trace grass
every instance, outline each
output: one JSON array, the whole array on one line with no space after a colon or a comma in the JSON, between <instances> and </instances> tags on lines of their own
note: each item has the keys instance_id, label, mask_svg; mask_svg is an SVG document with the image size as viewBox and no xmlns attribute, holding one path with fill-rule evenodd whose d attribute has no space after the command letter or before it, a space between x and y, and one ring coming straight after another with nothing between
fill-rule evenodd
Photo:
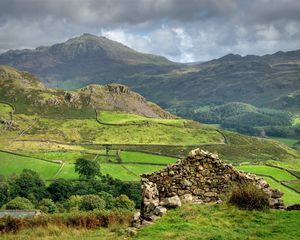
<instances>
[{"instance_id":1,"label":"grass","mask_svg":"<svg viewBox=\"0 0 300 240\"><path fill-rule=\"evenodd\" d=\"M0 114L8 114L12 112L13 112L13 110L11 106L7 104L3 103L0 102Z\"/></svg>"},{"instance_id":2,"label":"grass","mask_svg":"<svg viewBox=\"0 0 300 240\"><path fill-rule=\"evenodd\" d=\"M48 225L47 228L41 227L30 228L19 231L17 234L10 233L1 235L1 239L6 240L38 240L42 239L53 240L59 240L63 239L66 240L82 239L88 240L93 239L97 239L114 240L121 236L117 232L111 231L111 229L106 228L102 228L90 230L84 229L69 228L65 227ZM125 234L124 236L120 239L125 239ZM121 233L121 228L120 231Z\"/></svg>"},{"instance_id":3,"label":"grass","mask_svg":"<svg viewBox=\"0 0 300 240\"><path fill-rule=\"evenodd\" d=\"M299 227L300 211L289 212L276 210L264 211L250 211L240 210L235 207L226 205L186 205L175 210L168 211L166 216L158 220L153 224L147 226L140 230L134 239L139 240L143 240L162 239L166 240L170 239L175 240L237 240L243 239L252 240L281 240L283 239L296 240L300 239L300 231Z\"/></svg>"},{"instance_id":4,"label":"grass","mask_svg":"<svg viewBox=\"0 0 300 240\"><path fill-rule=\"evenodd\" d=\"M148 118L141 115L126 113L127 112L107 111L98 111L98 118L101 122L109 124L138 124L150 122L153 123L160 123L172 125L177 126L184 126L184 125L187 121L188 120L182 119L172 119L152 118Z\"/></svg>"},{"instance_id":5,"label":"grass","mask_svg":"<svg viewBox=\"0 0 300 240\"><path fill-rule=\"evenodd\" d=\"M178 128L177 127L153 124L140 126L131 125L127 126L114 126L102 125L92 119L55 119L41 118L37 124L25 135L21 139L39 139L54 140L62 142L73 143L113 144L165 144L178 145L213 144L220 144L224 143L224 139L222 135L213 128L209 127Z\"/></svg>"},{"instance_id":6,"label":"grass","mask_svg":"<svg viewBox=\"0 0 300 240\"><path fill-rule=\"evenodd\" d=\"M278 141L291 147L299 141L299 139L285 138L271 138Z\"/></svg>"},{"instance_id":7,"label":"grass","mask_svg":"<svg viewBox=\"0 0 300 240\"><path fill-rule=\"evenodd\" d=\"M281 181L292 180L296 180L297 178L293 175L286 171L278 168L262 165L247 165L243 166L237 166L236 168L239 170L256 174L269 175L275 178L276 180Z\"/></svg>"},{"instance_id":8,"label":"grass","mask_svg":"<svg viewBox=\"0 0 300 240\"><path fill-rule=\"evenodd\" d=\"M8 176L12 174L19 174L21 173L23 169L31 169L36 171L40 174L42 178L47 179L51 179L59 169L61 165L53 163L28 157L24 157L8 153L2 152L0 152L0 166L1 164L0 173L1 175Z\"/></svg>"},{"instance_id":9,"label":"grass","mask_svg":"<svg viewBox=\"0 0 300 240\"><path fill-rule=\"evenodd\" d=\"M284 183L290 187L298 191L299 193L300 191L300 180L296 180L298 181L284 182Z\"/></svg>"},{"instance_id":10,"label":"grass","mask_svg":"<svg viewBox=\"0 0 300 240\"><path fill-rule=\"evenodd\" d=\"M139 152L121 151L120 157L121 155L122 162L133 162L152 163L167 164L171 164L175 163L177 159L176 158L158 155L143 153Z\"/></svg>"},{"instance_id":11,"label":"grass","mask_svg":"<svg viewBox=\"0 0 300 240\"><path fill-rule=\"evenodd\" d=\"M286 187L279 183L268 177L263 177L270 185L273 188L278 189L285 194L283 196L284 203L288 205L291 204L300 203L300 194Z\"/></svg>"},{"instance_id":12,"label":"grass","mask_svg":"<svg viewBox=\"0 0 300 240\"><path fill-rule=\"evenodd\" d=\"M96 156L96 154L87 153L83 152L69 151L50 151L48 152L36 152L26 153L24 154L29 155L33 157L49 160L61 160L65 162L74 162L79 158L83 158L91 160L95 158Z\"/></svg>"}]
</instances>

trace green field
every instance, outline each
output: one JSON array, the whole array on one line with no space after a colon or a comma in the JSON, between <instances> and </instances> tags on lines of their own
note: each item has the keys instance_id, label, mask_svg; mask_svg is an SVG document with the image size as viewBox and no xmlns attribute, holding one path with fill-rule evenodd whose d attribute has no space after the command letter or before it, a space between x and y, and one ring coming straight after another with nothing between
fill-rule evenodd
<instances>
[{"instance_id":1,"label":"green field","mask_svg":"<svg viewBox=\"0 0 300 240\"><path fill-rule=\"evenodd\" d=\"M19 174L21 173L23 169L31 169L36 171L40 174L42 178L47 179L51 179L59 169L60 168L60 164L53 163L33 158L20 156L8 153L2 152L0 152L0 163L1 165L0 170L0 174L6 176L13 174Z\"/></svg>"},{"instance_id":2,"label":"green field","mask_svg":"<svg viewBox=\"0 0 300 240\"><path fill-rule=\"evenodd\" d=\"M268 177L263 177L270 185L271 187L275 189L278 189L285 194L283 196L284 203L288 205L291 204L300 203L300 194L286 187L279 183Z\"/></svg>"},{"instance_id":3,"label":"green field","mask_svg":"<svg viewBox=\"0 0 300 240\"><path fill-rule=\"evenodd\" d=\"M36 152L24 153L27 155L38 158L43 159L50 160L60 160L66 162L73 162L77 159L79 158L83 158L91 160L95 158L96 156L96 154L92 154L83 152L69 151L68 152L64 151L52 151L48 152Z\"/></svg>"},{"instance_id":4,"label":"green field","mask_svg":"<svg viewBox=\"0 0 300 240\"><path fill-rule=\"evenodd\" d=\"M278 168L262 165L246 165L244 166L237 166L236 168L243 171L252 173L260 175L268 175L273 177L277 180L279 181L292 180L296 180L297 178L293 175L286 171Z\"/></svg>"},{"instance_id":5,"label":"green field","mask_svg":"<svg viewBox=\"0 0 300 240\"><path fill-rule=\"evenodd\" d=\"M0 114L7 114L13 112L13 109L10 105L3 103L0 102Z\"/></svg>"},{"instance_id":6,"label":"green field","mask_svg":"<svg viewBox=\"0 0 300 240\"><path fill-rule=\"evenodd\" d=\"M298 180L295 176L284 170L273 167L261 165L246 165L244 166L237 166L236 169L252 173L259 175L267 175L271 176L277 180L277 181L281 181ZM272 178L265 176L262 177L270 184L272 188L274 188L278 189L284 193L283 199L285 204L287 204L300 203L300 194L275 181Z\"/></svg>"},{"instance_id":7,"label":"green field","mask_svg":"<svg viewBox=\"0 0 300 240\"><path fill-rule=\"evenodd\" d=\"M139 231L137 236L132 239L138 240L167 239L178 240L198 240L202 239L207 240L257 240L284 240L282 239L296 240L300 239L300 231L299 227L300 211L289 212L272 210L268 211L250 211L240 210L235 207L226 205L186 205L175 210L168 211L167 215L154 223L143 228Z\"/></svg>"},{"instance_id":8,"label":"green field","mask_svg":"<svg viewBox=\"0 0 300 240\"><path fill-rule=\"evenodd\" d=\"M176 158L158 155L151 154L138 152L121 151L120 157L121 155L122 162L134 162L151 163L166 164L170 164L175 163L177 159Z\"/></svg>"},{"instance_id":9,"label":"green field","mask_svg":"<svg viewBox=\"0 0 300 240\"><path fill-rule=\"evenodd\" d=\"M278 141L291 147L299 141L299 139L285 138L271 138Z\"/></svg>"},{"instance_id":10,"label":"green field","mask_svg":"<svg viewBox=\"0 0 300 240\"><path fill-rule=\"evenodd\" d=\"M153 118L148 118L141 115L132 114L123 112L111 111L98 111L98 120L106 124L117 124L115 125L122 124L132 124L153 123L159 123L177 126L181 126L183 127L188 121L184 119L173 119Z\"/></svg>"}]
</instances>

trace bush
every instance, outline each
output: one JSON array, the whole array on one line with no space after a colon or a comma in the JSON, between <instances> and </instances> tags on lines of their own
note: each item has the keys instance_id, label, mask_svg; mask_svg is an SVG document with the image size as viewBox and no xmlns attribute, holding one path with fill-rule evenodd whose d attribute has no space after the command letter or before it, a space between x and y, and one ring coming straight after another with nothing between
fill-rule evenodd
<instances>
[{"instance_id":1,"label":"bush","mask_svg":"<svg viewBox=\"0 0 300 240\"><path fill-rule=\"evenodd\" d=\"M233 204L237 206L242 209L251 210L260 210L267 209L269 206L268 195L254 185L250 183L245 183L234 186L233 188L232 188L229 200L229 203Z\"/></svg>"},{"instance_id":2,"label":"bush","mask_svg":"<svg viewBox=\"0 0 300 240\"><path fill-rule=\"evenodd\" d=\"M12 210L30 210L34 209L34 205L28 199L21 197L16 197L10 201L5 205L5 209Z\"/></svg>"},{"instance_id":3,"label":"bush","mask_svg":"<svg viewBox=\"0 0 300 240\"><path fill-rule=\"evenodd\" d=\"M57 208L55 203L50 199L44 199L40 201L38 205L38 210L39 208L42 212L47 213L53 213L57 212Z\"/></svg>"},{"instance_id":4,"label":"bush","mask_svg":"<svg viewBox=\"0 0 300 240\"><path fill-rule=\"evenodd\" d=\"M99 196L90 194L91 195L86 195L82 196L81 203L80 201L79 209L85 211L92 211L96 209L104 209L105 207L105 201L101 198Z\"/></svg>"},{"instance_id":5,"label":"bush","mask_svg":"<svg viewBox=\"0 0 300 240\"><path fill-rule=\"evenodd\" d=\"M123 209L127 210L132 211L134 210L135 206L134 202L129 199L126 195L122 194L120 196L116 198L115 203L115 207L121 209Z\"/></svg>"}]
</instances>

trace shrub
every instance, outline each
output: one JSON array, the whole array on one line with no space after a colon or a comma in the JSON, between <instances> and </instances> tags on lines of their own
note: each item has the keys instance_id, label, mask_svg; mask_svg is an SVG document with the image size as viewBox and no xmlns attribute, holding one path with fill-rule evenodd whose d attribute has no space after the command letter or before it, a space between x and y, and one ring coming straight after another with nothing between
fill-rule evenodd
<instances>
[{"instance_id":1,"label":"shrub","mask_svg":"<svg viewBox=\"0 0 300 240\"><path fill-rule=\"evenodd\" d=\"M118 208L127 210L132 211L134 210L135 206L134 202L129 199L126 195L122 194L120 196L116 198L115 203L115 207Z\"/></svg>"},{"instance_id":2,"label":"shrub","mask_svg":"<svg viewBox=\"0 0 300 240\"><path fill-rule=\"evenodd\" d=\"M16 197L10 201L5 205L5 209L12 210L30 210L34 209L34 205L28 199L21 197Z\"/></svg>"},{"instance_id":3,"label":"shrub","mask_svg":"<svg viewBox=\"0 0 300 240\"><path fill-rule=\"evenodd\" d=\"M260 210L267 209L269 206L268 195L254 185L250 183L244 183L235 186L232 188L231 193L229 199L229 203L233 204L237 206L242 209L251 210Z\"/></svg>"},{"instance_id":4,"label":"shrub","mask_svg":"<svg viewBox=\"0 0 300 240\"><path fill-rule=\"evenodd\" d=\"M90 195L86 195L82 196L81 203L80 201L79 209L85 211L92 211L96 209L104 209L105 207L105 201L103 199L96 195L88 194Z\"/></svg>"},{"instance_id":5,"label":"shrub","mask_svg":"<svg viewBox=\"0 0 300 240\"><path fill-rule=\"evenodd\" d=\"M57 212L57 208L54 202L50 199L44 199L40 201L38 205L38 209L39 209L45 213L53 213Z\"/></svg>"},{"instance_id":6,"label":"shrub","mask_svg":"<svg viewBox=\"0 0 300 240\"><path fill-rule=\"evenodd\" d=\"M82 196L78 195L74 195L70 196L68 200L64 203L64 206L67 211L78 211L82 200Z\"/></svg>"}]
</instances>

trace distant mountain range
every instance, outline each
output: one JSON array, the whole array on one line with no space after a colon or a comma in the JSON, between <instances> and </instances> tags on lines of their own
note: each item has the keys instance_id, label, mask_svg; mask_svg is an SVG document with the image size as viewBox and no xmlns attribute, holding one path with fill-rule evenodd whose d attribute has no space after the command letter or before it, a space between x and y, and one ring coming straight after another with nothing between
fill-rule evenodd
<instances>
[{"instance_id":1,"label":"distant mountain range","mask_svg":"<svg viewBox=\"0 0 300 240\"><path fill-rule=\"evenodd\" d=\"M22 70L27 70L39 76L45 84L54 87L72 89L90 84L96 84L119 83L127 85L150 100L155 102L166 108L174 109L179 108L193 108L206 105L218 105L230 102L243 102L252 104L259 107L269 107L300 112L300 51L278 52L273 54L261 56L249 55L243 57L239 55L230 54L220 58L205 63L185 64L174 63L163 57L138 52L119 43L103 37L99 37L89 34L85 34L79 37L73 38L65 42L48 47L41 47L31 50L11 50L0 55L0 64L10 65Z\"/></svg>"}]
</instances>

